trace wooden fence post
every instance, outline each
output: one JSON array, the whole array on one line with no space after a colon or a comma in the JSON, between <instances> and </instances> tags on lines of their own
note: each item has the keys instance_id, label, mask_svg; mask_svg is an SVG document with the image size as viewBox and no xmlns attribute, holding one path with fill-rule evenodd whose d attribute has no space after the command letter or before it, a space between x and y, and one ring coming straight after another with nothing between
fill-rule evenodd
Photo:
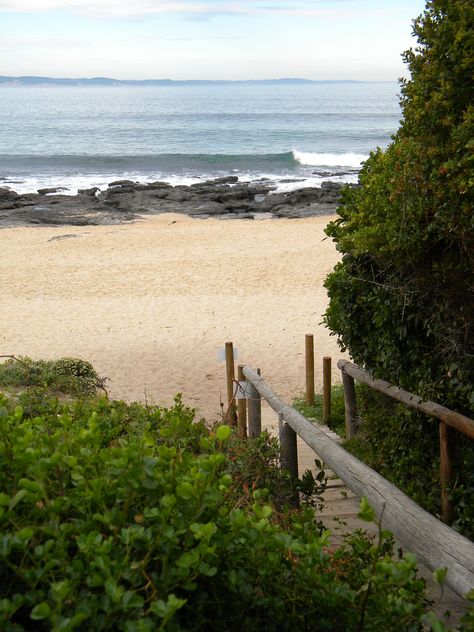
<instances>
[{"instance_id":1,"label":"wooden fence post","mask_svg":"<svg viewBox=\"0 0 474 632\"><path fill-rule=\"evenodd\" d=\"M311 406L313 406L315 402L314 397L314 336L308 333L305 337L305 353L306 375L306 403Z\"/></svg>"},{"instance_id":2,"label":"wooden fence post","mask_svg":"<svg viewBox=\"0 0 474 632\"><path fill-rule=\"evenodd\" d=\"M293 477L298 478L298 467L297 444L297 436L295 432L284 420L282 415L279 415L279 429L280 451L280 467L289 471Z\"/></svg>"},{"instance_id":3,"label":"wooden fence post","mask_svg":"<svg viewBox=\"0 0 474 632\"><path fill-rule=\"evenodd\" d=\"M240 437L247 437L247 423L246 402L246 398L239 397L237 401L238 425L238 432ZM243 373L244 365L238 365L238 383L244 382L246 378Z\"/></svg>"},{"instance_id":4,"label":"wooden fence post","mask_svg":"<svg viewBox=\"0 0 474 632\"><path fill-rule=\"evenodd\" d=\"M331 357L325 356L323 359L323 422L327 424L331 415Z\"/></svg>"},{"instance_id":5,"label":"wooden fence post","mask_svg":"<svg viewBox=\"0 0 474 632\"><path fill-rule=\"evenodd\" d=\"M250 438L258 437L261 433L261 396L253 384L249 381L247 381L248 389L248 433ZM258 368L256 373L260 374L260 370Z\"/></svg>"},{"instance_id":6,"label":"wooden fence post","mask_svg":"<svg viewBox=\"0 0 474 632\"><path fill-rule=\"evenodd\" d=\"M279 430L280 452L280 469L289 471L292 481L296 481L298 478L298 465L297 442L297 433L284 420L283 415L279 414ZM299 507L299 492L293 487L290 498L290 504L294 507Z\"/></svg>"},{"instance_id":7,"label":"wooden fence post","mask_svg":"<svg viewBox=\"0 0 474 632\"><path fill-rule=\"evenodd\" d=\"M237 416L234 395L235 387L234 383L235 377L234 361L233 342L226 342L225 345L226 369L227 391L228 408L227 413L227 421L231 427L235 427L237 423Z\"/></svg>"},{"instance_id":8,"label":"wooden fence post","mask_svg":"<svg viewBox=\"0 0 474 632\"><path fill-rule=\"evenodd\" d=\"M356 433L356 425L357 405L354 378L349 375L342 368L341 372L344 391L345 419L346 439L350 439L354 437Z\"/></svg>"},{"instance_id":9,"label":"wooden fence post","mask_svg":"<svg viewBox=\"0 0 474 632\"><path fill-rule=\"evenodd\" d=\"M442 519L446 524L450 524L454 521L455 513L454 508L449 497L449 490L454 481L455 475L453 465L453 461L455 457L456 447L456 440L455 431L446 425L444 422L440 421L439 426L440 450L440 479L441 483Z\"/></svg>"}]
</instances>

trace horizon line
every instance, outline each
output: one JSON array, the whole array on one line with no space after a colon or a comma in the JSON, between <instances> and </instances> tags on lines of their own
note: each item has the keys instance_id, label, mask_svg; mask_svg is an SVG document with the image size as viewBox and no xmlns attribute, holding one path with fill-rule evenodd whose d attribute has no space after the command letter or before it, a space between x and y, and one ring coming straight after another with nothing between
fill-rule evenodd
<instances>
[{"instance_id":1,"label":"horizon line","mask_svg":"<svg viewBox=\"0 0 474 632\"><path fill-rule=\"evenodd\" d=\"M300 77L287 77L248 79L172 79L168 78L150 79L118 79L111 77L100 76L82 77L56 77L40 75L0 75L0 83L27 81L31 79L33 83L46 82L88 82L116 84L136 84L159 83L164 84L189 83L228 83L232 84L239 83L274 83L278 82L297 83L394 83L398 81L393 79L385 80L343 79L308 79Z\"/></svg>"}]
</instances>

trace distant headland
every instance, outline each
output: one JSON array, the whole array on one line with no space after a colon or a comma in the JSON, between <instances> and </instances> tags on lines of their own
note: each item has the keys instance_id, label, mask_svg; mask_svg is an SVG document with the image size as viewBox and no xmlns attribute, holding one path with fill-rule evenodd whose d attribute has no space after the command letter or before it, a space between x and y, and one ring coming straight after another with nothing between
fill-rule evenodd
<instances>
[{"instance_id":1,"label":"distant headland","mask_svg":"<svg viewBox=\"0 0 474 632\"><path fill-rule=\"evenodd\" d=\"M39 76L0 76L0 85L7 86L121 86L184 86L233 85L251 84L255 85L282 84L301 85L310 84L333 83L365 83L365 82L354 80L323 80L319 81L300 78L287 78L252 80L176 80L168 79L122 80L104 77L82 78L58 78Z\"/></svg>"}]
</instances>

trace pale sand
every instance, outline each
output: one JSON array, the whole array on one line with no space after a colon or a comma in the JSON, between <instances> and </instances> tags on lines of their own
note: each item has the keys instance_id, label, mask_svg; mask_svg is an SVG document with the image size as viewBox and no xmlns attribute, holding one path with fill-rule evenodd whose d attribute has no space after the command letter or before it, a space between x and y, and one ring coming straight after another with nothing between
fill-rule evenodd
<instances>
[{"instance_id":1,"label":"pale sand","mask_svg":"<svg viewBox=\"0 0 474 632\"><path fill-rule=\"evenodd\" d=\"M27 355L36 358L78 356L91 361L101 375L109 376L108 389L112 397L169 404L176 393L183 392L185 401L211 420L219 417L221 400L226 398L225 365L217 358L226 341L232 341L238 350L238 363L260 368L274 390L288 401L304 390L304 337L307 332L315 335L316 359L316 389L320 389L322 356L329 355L333 357L333 380L339 380L336 361L341 355L334 339L321 323L328 299L322 282L340 257L330 239L325 239L324 228L329 218L248 221L236 220L199 220L168 214L146 218L129 225L89 227L27 227L0 230L2 247L0 291L1 321L0 354ZM50 242L52 236L75 235Z\"/></svg>"}]
</instances>

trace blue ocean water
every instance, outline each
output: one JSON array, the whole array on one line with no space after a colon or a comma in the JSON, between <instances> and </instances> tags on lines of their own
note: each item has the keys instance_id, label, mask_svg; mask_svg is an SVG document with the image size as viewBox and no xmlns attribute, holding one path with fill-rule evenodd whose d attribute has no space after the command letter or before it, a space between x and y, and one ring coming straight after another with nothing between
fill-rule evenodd
<instances>
[{"instance_id":1,"label":"blue ocean water","mask_svg":"<svg viewBox=\"0 0 474 632\"><path fill-rule=\"evenodd\" d=\"M164 180L174 183L189 183L235 173L243 180L270 178L282 188L317 185L324 180L356 182L361 163L376 146L385 147L399 125L398 83L365 83L266 84L243 84L191 86L129 87L0 87L0 184L21 192L34 191L39 187L64 185L72 194L79 188L91 186L106 187L108 182L122 177L142 181Z\"/></svg>"}]
</instances>

